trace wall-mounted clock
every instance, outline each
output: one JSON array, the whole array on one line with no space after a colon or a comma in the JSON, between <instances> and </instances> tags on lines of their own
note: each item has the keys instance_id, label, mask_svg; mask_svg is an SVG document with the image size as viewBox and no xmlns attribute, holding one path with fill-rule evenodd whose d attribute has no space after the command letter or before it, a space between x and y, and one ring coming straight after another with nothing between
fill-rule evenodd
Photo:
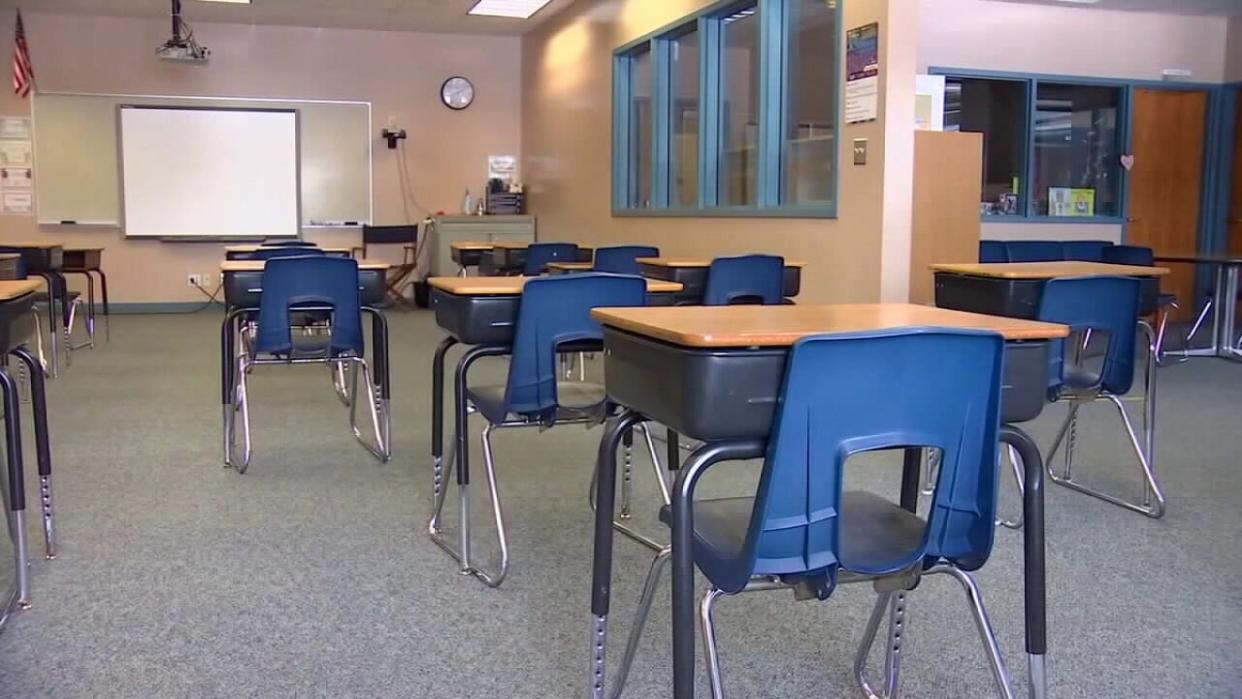
<instances>
[{"instance_id":1,"label":"wall-mounted clock","mask_svg":"<svg viewBox=\"0 0 1242 699\"><path fill-rule=\"evenodd\" d=\"M448 79L442 84L441 97L443 104L448 108L459 111L468 108L474 100L475 94L473 84L465 77L456 76Z\"/></svg>"}]
</instances>

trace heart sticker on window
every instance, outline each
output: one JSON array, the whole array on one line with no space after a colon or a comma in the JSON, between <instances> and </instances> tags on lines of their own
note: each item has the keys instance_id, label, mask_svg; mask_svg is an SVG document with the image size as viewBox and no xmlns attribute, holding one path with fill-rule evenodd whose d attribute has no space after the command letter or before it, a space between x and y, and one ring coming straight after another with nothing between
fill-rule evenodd
<instances>
[{"instance_id":1,"label":"heart sticker on window","mask_svg":"<svg viewBox=\"0 0 1242 699\"><path fill-rule=\"evenodd\" d=\"M1132 154L1125 154L1120 157L1121 164L1127 172L1132 171L1135 164L1135 156Z\"/></svg>"}]
</instances>

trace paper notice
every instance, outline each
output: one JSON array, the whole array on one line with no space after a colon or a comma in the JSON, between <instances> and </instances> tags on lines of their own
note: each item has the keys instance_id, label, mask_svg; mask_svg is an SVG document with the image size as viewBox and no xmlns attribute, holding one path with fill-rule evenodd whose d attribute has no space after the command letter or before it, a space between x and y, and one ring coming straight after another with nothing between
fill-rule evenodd
<instances>
[{"instance_id":1,"label":"paper notice","mask_svg":"<svg viewBox=\"0 0 1242 699\"><path fill-rule=\"evenodd\" d=\"M33 211L33 194L30 192L13 192L5 191L0 197L0 213L8 215L30 215Z\"/></svg>"},{"instance_id":2,"label":"paper notice","mask_svg":"<svg viewBox=\"0 0 1242 699\"><path fill-rule=\"evenodd\" d=\"M29 117L4 116L0 116L0 139L31 140L31 123Z\"/></svg>"},{"instance_id":3,"label":"paper notice","mask_svg":"<svg viewBox=\"0 0 1242 699\"><path fill-rule=\"evenodd\" d=\"M32 150L30 141L25 140L23 141L6 141L0 142L0 166L24 167L28 167L32 165Z\"/></svg>"},{"instance_id":4,"label":"paper notice","mask_svg":"<svg viewBox=\"0 0 1242 699\"><path fill-rule=\"evenodd\" d=\"M845 87L844 115L846 123L850 124L878 119L879 71L879 26L877 22L847 31L847 81Z\"/></svg>"},{"instance_id":5,"label":"paper notice","mask_svg":"<svg viewBox=\"0 0 1242 699\"><path fill-rule=\"evenodd\" d=\"M488 179L499 179L509 182L514 182L517 178L517 158L514 156L500 155L494 155L488 157Z\"/></svg>"},{"instance_id":6,"label":"paper notice","mask_svg":"<svg viewBox=\"0 0 1242 699\"><path fill-rule=\"evenodd\" d=\"M33 170L30 168L22 168L4 167L0 169L0 188L4 191L28 191L32 188Z\"/></svg>"}]
</instances>

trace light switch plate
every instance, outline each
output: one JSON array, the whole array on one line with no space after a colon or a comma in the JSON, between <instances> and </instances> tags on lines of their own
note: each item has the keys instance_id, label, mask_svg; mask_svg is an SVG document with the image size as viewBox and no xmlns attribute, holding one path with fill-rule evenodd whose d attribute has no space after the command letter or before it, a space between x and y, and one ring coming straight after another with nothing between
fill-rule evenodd
<instances>
[{"instance_id":1,"label":"light switch plate","mask_svg":"<svg viewBox=\"0 0 1242 699\"><path fill-rule=\"evenodd\" d=\"M854 139L853 144L853 159L854 165L858 166L867 165L868 139L863 138L861 139Z\"/></svg>"}]
</instances>

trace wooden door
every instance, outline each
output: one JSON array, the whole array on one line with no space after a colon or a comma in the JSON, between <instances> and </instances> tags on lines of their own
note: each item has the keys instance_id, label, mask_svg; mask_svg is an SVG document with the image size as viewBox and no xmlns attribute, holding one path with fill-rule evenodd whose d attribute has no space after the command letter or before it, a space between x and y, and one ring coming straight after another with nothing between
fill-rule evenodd
<instances>
[{"instance_id":1,"label":"wooden door","mask_svg":"<svg viewBox=\"0 0 1242 699\"><path fill-rule=\"evenodd\" d=\"M1238 112L1235 128L1235 145L1232 192L1229 212L1228 235L1231 254L1242 254L1242 108Z\"/></svg>"},{"instance_id":2,"label":"wooden door","mask_svg":"<svg viewBox=\"0 0 1242 699\"><path fill-rule=\"evenodd\" d=\"M1134 166L1130 176L1130 186L1128 243L1154 248L1157 255L1197 251L1201 207L1202 183L1209 94L1201 91L1135 90L1133 104L1133 144ZM1196 304L1194 297L1196 268L1192 265L1169 265L1174 272L1162 282L1162 290L1177 295L1181 303L1180 318L1191 317Z\"/></svg>"}]
</instances>

